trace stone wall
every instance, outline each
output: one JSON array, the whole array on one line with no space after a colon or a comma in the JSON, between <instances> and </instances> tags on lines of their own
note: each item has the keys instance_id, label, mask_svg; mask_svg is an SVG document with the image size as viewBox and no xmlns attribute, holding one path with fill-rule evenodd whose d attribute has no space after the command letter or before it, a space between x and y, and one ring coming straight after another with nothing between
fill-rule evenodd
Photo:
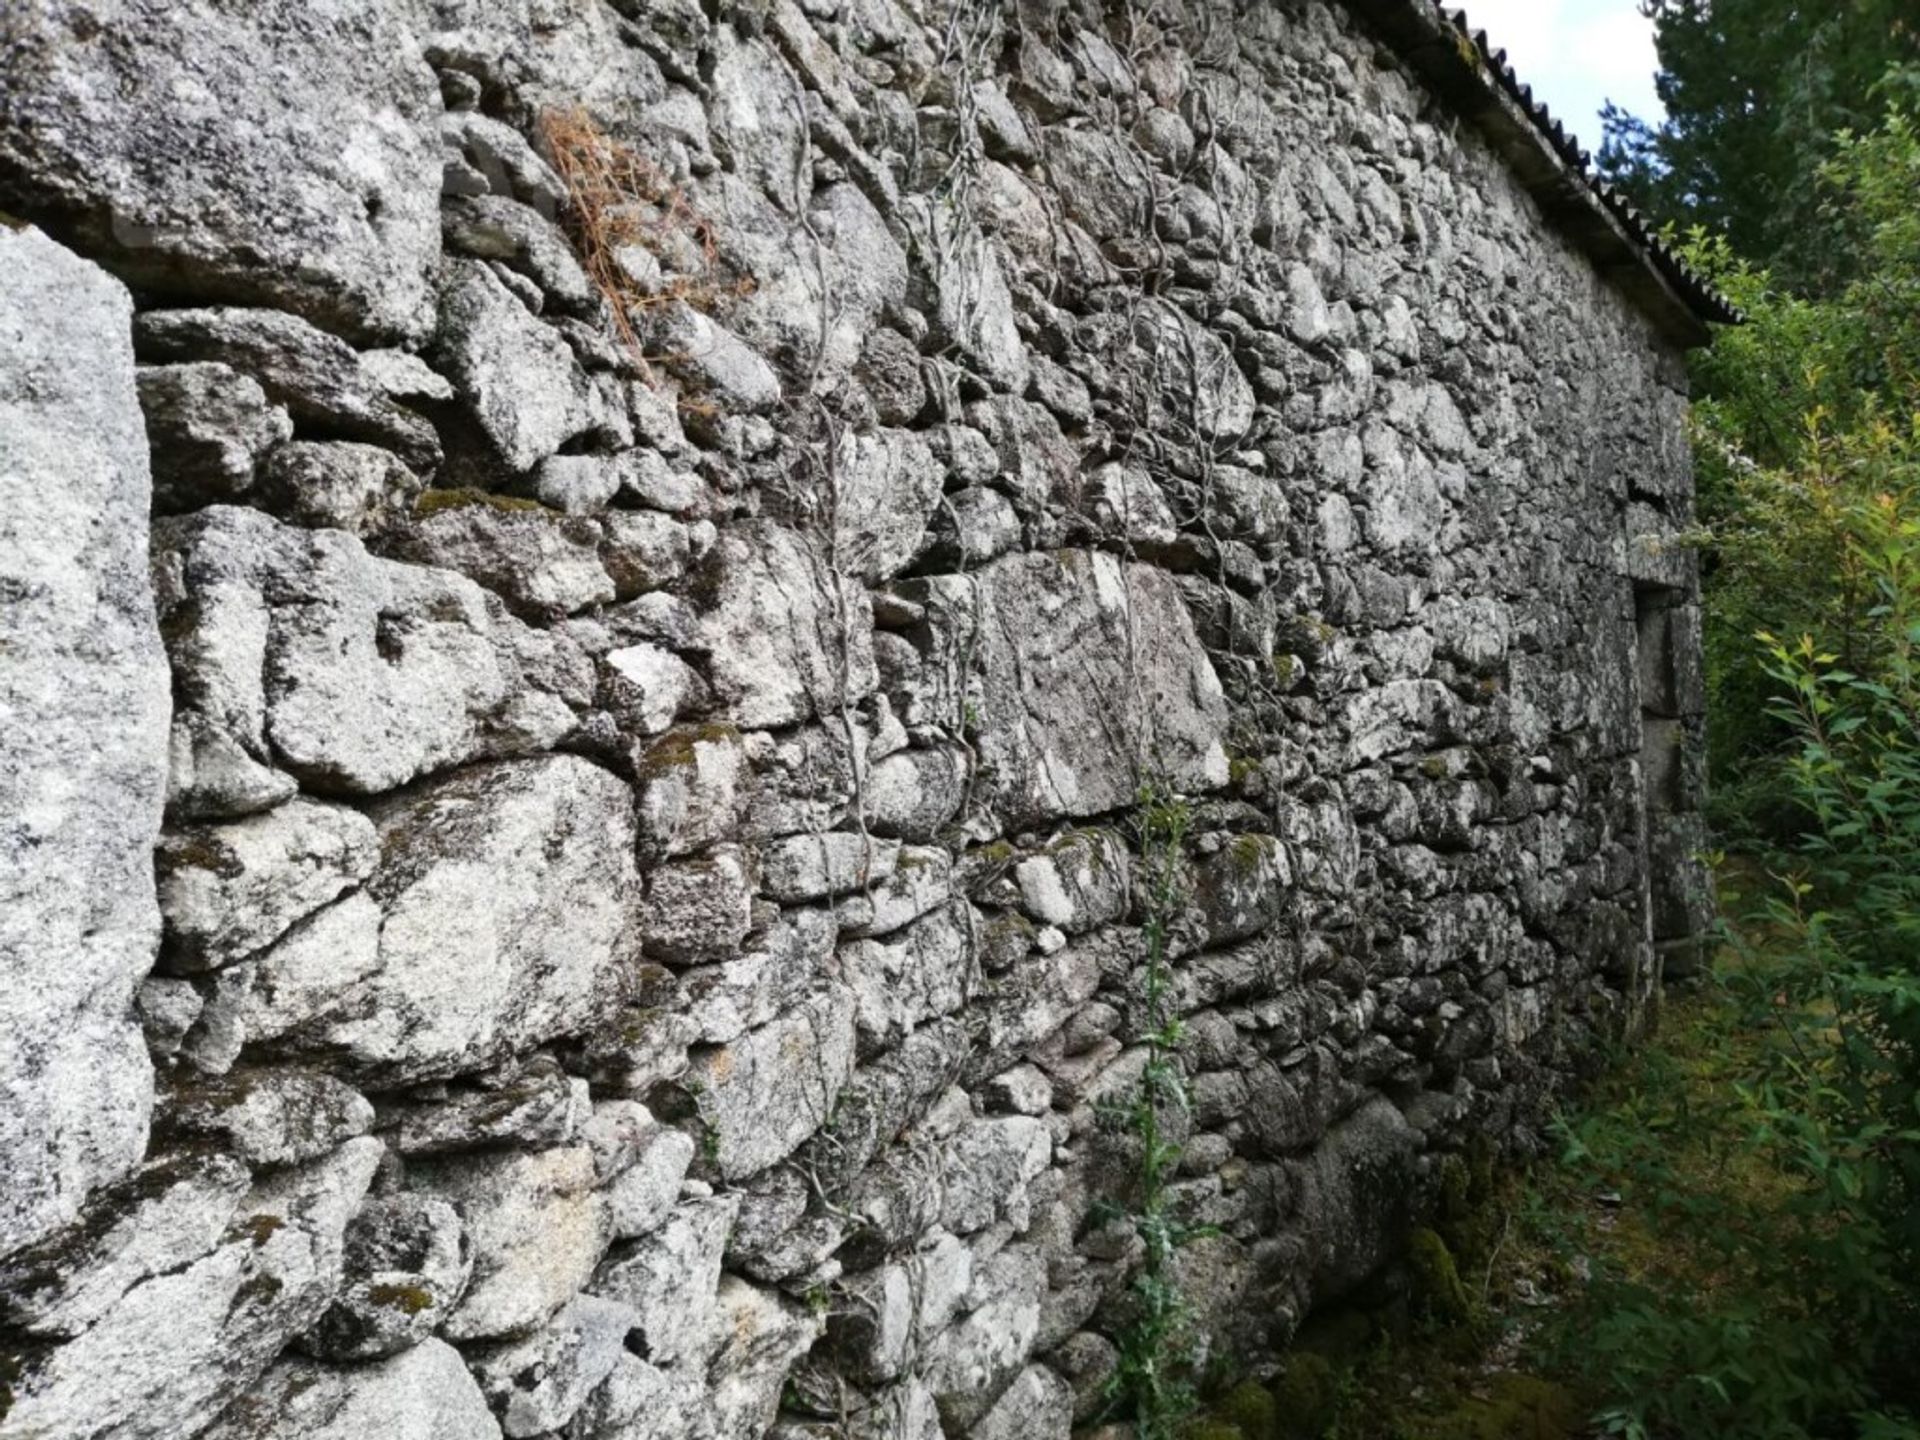
<instances>
[{"instance_id":1,"label":"stone wall","mask_svg":"<svg viewBox=\"0 0 1920 1440\"><path fill-rule=\"evenodd\" d=\"M24 0L0 22L0 714L0 954L0 1437L674 1440L1048 1440L1096 1418L1128 1311L1135 1138L1110 1118L1140 1087L1153 1017L1148 932L1164 931L1188 1105L1161 1107L1184 1151L1170 1204L1209 1233L1177 1254L1201 1344L1251 1364L1390 1258L1441 1157L1480 1136L1518 1148L1601 1037L1639 1024L1666 954L1690 958L1701 700L1681 353L1544 215L1488 145L1327 0L1080 6L1057 0L381 0ZM1142 852L1141 795L1187 823L1178 856Z\"/></svg>"}]
</instances>

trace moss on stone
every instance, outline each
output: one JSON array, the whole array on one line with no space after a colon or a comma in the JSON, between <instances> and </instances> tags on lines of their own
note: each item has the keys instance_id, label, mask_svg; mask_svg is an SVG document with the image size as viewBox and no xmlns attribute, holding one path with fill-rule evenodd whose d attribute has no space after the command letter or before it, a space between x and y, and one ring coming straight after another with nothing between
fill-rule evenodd
<instances>
[{"instance_id":1,"label":"moss on stone","mask_svg":"<svg viewBox=\"0 0 1920 1440\"><path fill-rule=\"evenodd\" d=\"M1250 1440L1268 1440L1279 1433L1279 1409L1277 1400L1271 1391L1256 1382L1248 1381L1236 1386L1225 1395L1216 1408L1217 1417L1236 1427Z\"/></svg>"},{"instance_id":2,"label":"moss on stone","mask_svg":"<svg viewBox=\"0 0 1920 1440\"><path fill-rule=\"evenodd\" d=\"M1583 1431L1583 1410L1574 1394L1562 1386L1529 1375L1507 1374L1491 1378L1483 1393L1465 1397L1453 1411L1432 1417L1428 1433L1432 1440L1570 1440Z\"/></svg>"},{"instance_id":3,"label":"moss on stone","mask_svg":"<svg viewBox=\"0 0 1920 1440\"><path fill-rule=\"evenodd\" d=\"M244 873L244 867L232 849L211 830L197 829L181 832L167 839L157 853L158 863L163 872L171 874L190 869L206 871L224 879L234 879Z\"/></svg>"},{"instance_id":4,"label":"moss on stone","mask_svg":"<svg viewBox=\"0 0 1920 1440\"><path fill-rule=\"evenodd\" d=\"M1255 834L1242 834L1235 837L1227 847L1227 854L1230 862L1237 874L1243 877L1251 877L1259 873L1267 861L1269 854L1268 838Z\"/></svg>"},{"instance_id":5,"label":"moss on stone","mask_svg":"<svg viewBox=\"0 0 1920 1440\"><path fill-rule=\"evenodd\" d=\"M1415 1229L1409 1240L1407 1259L1413 1281L1415 1301L1431 1319L1450 1325L1465 1323L1471 1319L1473 1308L1470 1296L1460 1277L1453 1254L1442 1237L1431 1228Z\"/></svg>"},{"instance_id":6,"label":"moss on stone","mask_svg":"<svg viewBox=\"0 0 1920 1440\"><path fill-rule=\"evenodd\" d=\"M264 1246L287 1222L279 1215L265 1213L252 1216L238 1224L237 1231L250 1239L256 1248Z\"/></svg>"},{"instance_id":7,"label":"moss on stone","mask_svg":"<svg viewBox=\"0 0 1920 1440\"><path fill-rule=\"evenodd\" d=\"M1340 1405L1340 1384L1338 1371L1326 1355L1310 1352L1296 1352L1288 1358L1285 1371L1273 1386L1276 1415L1275 1440L1321 1440L1336 1420Z\"/></svg>"},{"instance_id":8,"label":"moss on stone","mask_svg":"<svg viewBox=\"0 0 1920 1440\"><path fill-rule=\"evenodd\" d=\"M643 782L666 778L677 770L692 770L698 763L698 746L703 743L722 744L737 740L739 731L731 725L715 722L704 724L683 726L667 731L646 752L636 765L637 776Z\"/></svg>"},{"instance_id":9,"label":"moss on stone","mask_svg":"<svg viewBox=\"0 0 1920 1440\"><path fill-rule=\"evenodd\" d=\"M1217 1418L1207 1417L1191 1421L1182 1427L1180 1432L1181 1440L1257 1440L1238 1426Z\"/></svg>"},{"instance_id":10,"label":"moss on stone","mask_svg":"<svg viewBox=\"0 0 1920 1440\"><path fill-rule=\"evenodd\" d=\"M368 1292L368 1299L372 1304L394 1308L410 1316L419 1314L433 1306L435 1298L430 1291L419 1285L391 1284L379 1284L371 1287Z\"/></svg>"},{"instance_id":11,"label":"moss on stone","mask_svg":"<svg viewBox=\"0 0 1920 1440\"><path fill-rule=\"evenodd\" d=\"M520 514L552 514L557 519L564 517L533 500L464 487L460 488L424 490L415 500L413 513L416 519L426 519L434 515L467 508L481 507L501 512Z\"/></svg>"}]
</instances>

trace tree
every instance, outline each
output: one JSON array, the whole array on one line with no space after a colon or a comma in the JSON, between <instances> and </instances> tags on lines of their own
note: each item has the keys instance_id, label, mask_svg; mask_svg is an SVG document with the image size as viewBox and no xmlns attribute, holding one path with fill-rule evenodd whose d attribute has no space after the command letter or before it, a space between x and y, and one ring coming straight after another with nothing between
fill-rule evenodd
<instances>
[{"instance_id":1,"label":"tree","mask_svg":"<svg viewBox=\"0 0 1920 1440\"><path fill-rule=\"evenodd\" d=\"M1839 132L1876 130L1891 106L1888 72L1920 57L1920 7L1915 0L1641 0L1642 11L1655 23L1661 69L1656 85L1668 117L1658 128L1612 105L1606 111L1600 169L1662 221L1703 226L1728 238L1735 252L1800 288L1827 293L1853 276L1855 252L1824 216L1818 179Z\"/></svg>"},{"instance_id":2,"label":"tree","mask_svg":"<svg viewBox=\"0 0 1920 1440\"><path fill-rule=\"evenodd\" d=\"M1854 257L1855 277L1823 297L1805 298L1735 253L1726 240L1695 230L1683 249L1748 314L1748 324L1723 331L1694 365L1697 475L1701 517L1707 531L1707 636L1712 712L1711 757L1723 825L1742 819L1768 829L1798 826L1796 817L1777 814L1779 746L1789 738L1772 710L1778 680L1751 645L1754 632L1817 636L1854 672L1870 669L1879 646L1878 595L1858 528L1862 517L1877 518L1888 497L1906 514L1920 515L1920 174L1920 112L1896 101L1883 126L1869 135L1837 137L1817 177L1823 216Z\"/></svg>"}]
</instances>

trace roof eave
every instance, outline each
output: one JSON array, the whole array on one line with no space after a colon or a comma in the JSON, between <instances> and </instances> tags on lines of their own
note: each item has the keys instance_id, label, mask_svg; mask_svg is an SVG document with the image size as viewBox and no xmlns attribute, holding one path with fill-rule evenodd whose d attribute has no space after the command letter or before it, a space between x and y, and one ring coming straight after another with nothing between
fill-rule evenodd
<instances>
[{"instance_id":1,"label":"roof eave","mask_svg":"<svg viewBox=\"0 0 1920 1440\"><path fill-rule=\"evenodd\" d=\"M1690 349L1711 343L1711 323L1739 323L1741 314L1666 247L1626 199L1591 175L1587 156L1506 65L1504 52L1492 53L1484 32L1470 33L1464 14L1446 12L1436 0L1343 0L1443 101L1482 133L1552 224L1564 234L1677 345Z\"/></svg>"}]
</instances>

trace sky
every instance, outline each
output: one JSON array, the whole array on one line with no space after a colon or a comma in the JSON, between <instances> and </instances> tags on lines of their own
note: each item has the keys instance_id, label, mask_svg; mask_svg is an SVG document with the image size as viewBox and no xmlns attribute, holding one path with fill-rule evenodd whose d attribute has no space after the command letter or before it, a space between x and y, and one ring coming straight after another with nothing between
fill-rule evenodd
<instances>
[{"instance_id":1,"label":"sky","mask_svg":"<svg viewBox=\"0 0 1920 1440\"><path fill-rule=\"evenodd\" d=\"M1652 22L1640 15L1637 0L1452 0L1451 6L1465 9L1474 27L1486 30L1495 49L1505 48L1518 75L1588 150L1597 152L1603 136L1598 114L1609 99L1653 123L1662 114L1652 80L1657 67Z\"/></svg>"}]
</instances>

